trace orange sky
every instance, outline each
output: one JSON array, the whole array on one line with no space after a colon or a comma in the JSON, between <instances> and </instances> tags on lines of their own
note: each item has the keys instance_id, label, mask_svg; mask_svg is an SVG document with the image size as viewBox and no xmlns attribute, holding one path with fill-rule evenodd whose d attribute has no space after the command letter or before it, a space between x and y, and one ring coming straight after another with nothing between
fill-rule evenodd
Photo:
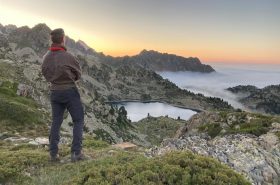
<instances>
[{"instance_id":1,"label":"orange sky","mask_svg":"<svg viewBox=\"0 0 280 185\"><path fill-rule=\"evenodd\" d=\"M27 25L31 27L39 23L45 23L52 29L59 27L63 27L67 35L76 40L81 39L97 51L114 56L133 55L138 53L143 49L151 49L163 52L171 53L187 57L191 56L200 58L202 62L210 62L273 63L280 64L280 1L275 0L265 1L260 0L250 1L239 0L231 1L214 0L208 1L199 0L195 1L167 0L155 0L151 1L147 0L138 1L124 0L108 0L104 1L94 0L82 0L84 1L64 0L57 1L51 0L47 1L33 0L0 0L0 23L5 25L12 24L19 26Z\"/></svg>"}]
</instances>

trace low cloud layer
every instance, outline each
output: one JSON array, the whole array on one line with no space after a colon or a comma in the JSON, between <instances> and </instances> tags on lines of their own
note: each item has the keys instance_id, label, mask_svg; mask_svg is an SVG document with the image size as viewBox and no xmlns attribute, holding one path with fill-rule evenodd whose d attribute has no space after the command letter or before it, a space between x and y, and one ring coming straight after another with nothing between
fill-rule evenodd
<instances>
[{"instance_id":1,"label":"low cloud layer","mask_svg":"<svg viewBox=\"0 0 280 185\"><path fill-rule=\"evenodd\" d=\"M197 93L201 93L207 96L218 97L223 99L228 102L233 106L237 108L244 108L238 101L238 97L231 93L225 90L225 89L229 87L233 87L239 85L253 85L262 88L269 85L273 85L280 84L280 65L225 65L217 64L213 66L217 72L207 74L203 73L191 72L160 72L159 74L165 78L166 78L178 85L180 87L191 91Z\"/></svg>"}]
</instances>

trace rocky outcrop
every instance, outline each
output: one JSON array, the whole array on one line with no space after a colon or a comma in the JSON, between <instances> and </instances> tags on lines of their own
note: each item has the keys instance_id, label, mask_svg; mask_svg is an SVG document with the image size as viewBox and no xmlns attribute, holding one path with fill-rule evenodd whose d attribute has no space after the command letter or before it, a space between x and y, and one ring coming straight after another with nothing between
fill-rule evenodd
<instances>
[{"instance_id":1,"label":"rocky outcrop","mask_svg":"<svg viewBox=\"0 0 280 185\"><path fill-rule=\"evenodd\" d=\"M266 132L258 136L240 131L241 132L224 133L221 128L221 133L214 137L210 137L208 133L200 129L204 125L208 124L212 121L212 124L219 123L220 126L225 128L228 125L236 124L233 122L250 125L254 123L247 120L253 120L254 115L247 113L246 114L242 121L238 114L240 113L202 113L195 116L183 127L178 132L176 138L171 139L167 139L162 142L160 147L154 147L147 152L147 156L153 156L160 155L175 150L188 150L203 155L215 158L231 167L248 178L253 184L258 185L271 184L278 185L280 182L280 165L279 161L280 153L280 141L276 134L280 132L279 125L280 119L278 118L276 123L272 118Z\"/></svg>"},{"instance_id":2,"label":"rocky outcrop","mask_svg":"<svg viewBox=\"0 0 280 185\"><path fill-rule=\"evenodd\" d=\"M50 35L51 29L45 24L38 24L32 28L25 26L17 28L16 26L10 25L0 27L0 31L6 35L9 41L9 43L17 43L16 48L14 48L15 51L18 50L25 48L30 48L40 57L41 57L45 54L47 50L50 45ZM87 54L88 55L94 55L98 53L96 52L91 48L86 47L86 44L82 41L77 41L77 42L67 36L66 37L66 46L72 53L83 55ZM25 53L26 55L29 53Z\"/></svg>"},{"instance_id":3,"label":"rocky outcrop","mask_svg":"<svg viewBox=\"0 0 280 185\"><path fill-rule=\"evenodd\" d=\"M126 150L135 150L137 147L138 146L134 144L129 142L123 142L125 143L121 143L113 145L112 146L119 149Z\"/></svg>"},{"instance_id":4,"label":"rocky outcrop","mask_svg":"<svg viewBox=\"0 0 280 185\"><path fill-rule=\"evenodd\" d=\"M17 60L17 58L15 54L13 53L11 48L9 44L8 38L6 34L1 34L0 32L0 58L3 59L13 60Z\"/></svg>"},{"instance_id":5,"label":"rocky outcrop","mask_svg":"<svg viewBox=\"0 0 280 185\"><path fill-rule=\"evenodd\" d=\"M161 155L170 151L177 150L186 150L194 152L202 155L209 156L213 157L226 164L245 176L254 184L271 184L278 185L280 182L280 170L279 162L280 150L279 140L276 145L269 148L264 144L269 141L266 137L272 137L276 140L277 139L275 135L263 135L262 137L258 138L251 135L242 135L238 134L236 135L229 135L221 137L218 137L212 140L205 139L203 136L190 136L185 138L179 139L168 139L164 141L160 147L156 147L150 150L150 155Z\"/></svg>"},{"instance_id":6,"label":"rocky outcrop","mask_svg":"<svg viewBox=\"0 0 280 185\"><path fill-rule=\"evenodd\" d=\"M84 42L80 40L76 41L67 36L66 35L66 39L65 43L66 47L71 51L69 52L75 53L77 55L93 55L91 56L99 55L99 53L98 53L93 49L88 46Z\"/></svg>"},{"instance_id":7,"label":"rocky outcrop","mask_svg":"<svg viewBox=\"0 0 280 185\"><path fill-rule=\"evenodd\" d=\"M3 26L4 25L0 24L0 30L2 33L3 34L9 34L10 33L16 29L18 28L16 26L11 24Z\"/></svg>"},{"instance_id":8,"label":"rocky outcrop","mask_svg":"<svg viewBox=\"0 0 280 185\"><path fill-rule=\"evenodd\" d=\"M254 86L238 86L226 89L230 91L238 96L241 103L249 109L259 112L263 113L274 114L280 114L280 85L273 85L260 89Z\"/></svg>"},{"instance_id":9,"label":"rocky outcrop","mask_svg":"<svg viewBox=\"0 0 280 185\"><path fill-rule=\"evenodd\" d=\"M38 56L42 57L45 53L46 52L50 42L49 35L51 30L50 29L46 24L39 24L31 28L30 28L26 26L20 27L12 31L9 34L8 38L10 43L15 43L17 44L16 49L21 49L27 47L31 48L36 52Z\"/></svg>"}]
</instances>

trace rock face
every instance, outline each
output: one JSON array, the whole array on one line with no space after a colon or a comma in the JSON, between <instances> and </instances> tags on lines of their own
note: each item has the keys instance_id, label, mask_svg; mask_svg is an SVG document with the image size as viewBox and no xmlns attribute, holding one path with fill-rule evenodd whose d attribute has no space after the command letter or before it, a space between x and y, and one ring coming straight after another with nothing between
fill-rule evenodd
<instances>
[{"instance_id":1,"label":"rock face","mask_svg":"<svg viewBox=\"0 0 280 185\"><path fill-rule=\"evenodd\" d=\"M39 24L30 29L29 27L25 26L15 29L9 33L8 39L9 38L9 43L17 43L17 49L20 49L25 47L29 47L33 49L37 54L39 56L43 56L47 50L47 48L49 45L49 38L50 28L48 27L44 24Z\"/></svg>"},{"instance_id":2,"label":"rock face","mask_svg":"<svg viewBox=\"0 0 280 185\"><path fill-rule=\"evenodd\" d=\"M127 62L131 62L139 65L145 68L145 69L149 69L155 71L188 71L199 72L208 73L216 71L209 65L206 65L202 64L198 58L191 58L193 57L188 58L166 53L161 53L156 51L150 50L151 51L143 50L137 55L129 57L128 56L122 57L118 57L115 59L104 59L104 62L110 63L114 65L117 65L118 63Z\"/></svg>"},{"instance_id":3,"label":"rock face","mask_svg":"<svg viewBox=\"0 0 280 185\"><path fill-rule=\"evenodd\" d=\"M205 139L201 136L190 136L185 138L179 139L167 139L162 143L161 147L154 148L150 151L154 155L159 155L174 150L190 150L196 153L207 156L211 156L228 165L233 168L238 172L244 175L254 184L269 184L267 183L278 185L280 182L279 178L280 168L279 163L280 147L279 143L268 149L262 144L263 140L260 138L253 137L249 135L241 135L229 135L222 137L218 137L212 140Z\"/></svg>"},{"instance_id":4,"label":"rock face","mask_svg":"<svg viewBox=\"0 0 280 185\"><path fill-rule=\"evenodd\" d=\"M239 100L243 105L252 110L254 110L263 113L276 114L280 115L280 85L272 85L266 87L262 89L260 89L254 86L238 86L226 89L229 91L236 94L239 98Z\"/></svg>"},{"instance_id":5,"label":"rock face","mask_svg":"<svg viewBox=\"0 0 280 185\"><path fill-rule=\"evenodd\" d=\"M112 144L113 147L125 150L135 150L137 147L138 146L134 144L129 142L123 142L125 143L121 143L113 145Z\"/></svg>"},{"instance_id":6,"label":"rock face","mask_svg":"<svg viewBox=\"0 0 280 185\"><path fill-rule=\"evenodd\" d=\"M80 54L78 55L99 55L99 53L98 53L94 50L86 45L87 44L80 40L77 41L77 42L70 38L71 37L66 36L66 39L65 44L68 49L69 47L70 52L75 53L76 55Z\"/></svg>"},{"instance_id":7,"label":"rock face","mask_svg":"<svg viewBox=\"0 0 280 185\"><path fill-rule=\"evenodd\" d=\"M219 123L222 127L226 127L228 125L234 124L234 122L242 122L238 116L233 113L228 113L230 114L223 113L224 118L221 118L221 114L213 113L202 113L195 116L183 127L178 132L176 138L171 139L167 139L162 142L160 147L154 147L147 152L147 155L161 155L167 152L175 150L189 150L199 154L215 158L233 168L238 172L243 174L254 184L272 184L276 185L280 184L280 165L279 161L280 153L280 142L277 133L279 133L278 123L274 122L274 120L270 120L271 124L269 124L267 132L264 133L259 136L242 132L233 134L229 133L223 134L223 132L214 137L210 137L208 133L199 129L203 125L205 125L205 120L215 123ZM245 119L252 120L253 114L246 113ZM251 123L244 123L242 124L253 124Z\"/></svg>"}]
</instances>

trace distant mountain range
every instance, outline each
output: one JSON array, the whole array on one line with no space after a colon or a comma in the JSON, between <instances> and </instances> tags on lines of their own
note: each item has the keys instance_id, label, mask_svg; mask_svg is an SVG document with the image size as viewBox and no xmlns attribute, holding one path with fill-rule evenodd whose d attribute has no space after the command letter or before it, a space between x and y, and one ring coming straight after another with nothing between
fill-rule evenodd
<instances>
[{"instance_id":1,"label":"distant mountain range","mask_svg":"<svg viewBox=\"0 0 280 185\"><path fill-rule=\"evenodd\" d=\"M147 69L155 71L187 71L202 72L207 73L216 71L209 65L202 64L198 58L192 58L194 57L187 58L179 56L173 54L163 53L151 50L149 51L145 50L141 51L138 55L133 56L115 57L110 56L99 53L87 45L84 41L78 40L77 42L67 36L66 39L66 46L70 51L80 55L91 55L97 57L101 63L102 62L113 65L118 65L121 63L132 62L141 66ZM17 28L16 26L10 25L4 26L0 24L0 34L8 36L9 43L18 43L17 48L31 47L40 57L46 52L46 49L49 44L49 38L50 28L45 24L39 24L31 28L25 26Z\"/></svg>"}]
</instances>

